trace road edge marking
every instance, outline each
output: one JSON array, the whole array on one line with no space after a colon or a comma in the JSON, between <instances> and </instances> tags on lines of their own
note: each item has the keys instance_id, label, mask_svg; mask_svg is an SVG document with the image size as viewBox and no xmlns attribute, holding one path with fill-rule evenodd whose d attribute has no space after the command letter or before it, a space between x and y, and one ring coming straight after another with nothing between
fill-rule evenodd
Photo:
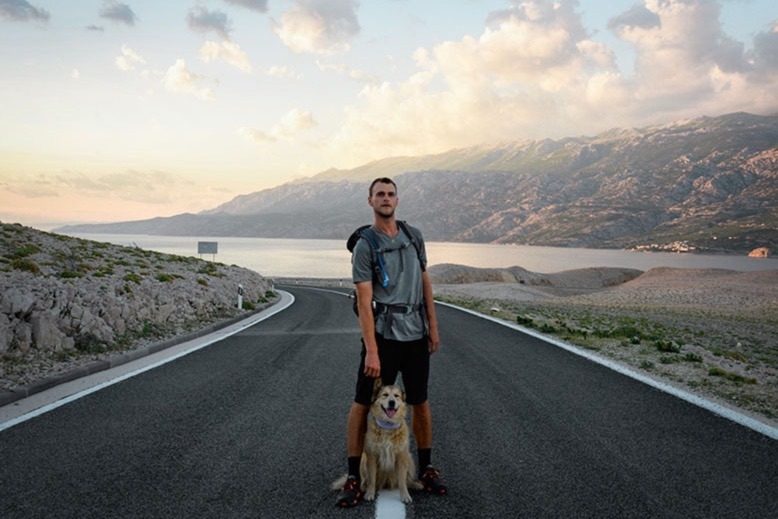
<instances>
[{"instance_id":1,"label":"road edge marking","mask_svg":"<svg viewBox=\"0 0 778 519\"><path fill-rule=\"evenodd\" d=\"M499 318L494 317L449 303L436 301L436 303L445 306L494 322L536 338L603 366L614 371L697 406L775 440L778 440L778 428L747 415L740 411L654 378L625 365L608 358L590 352L571 344Z\"/></svg>"},{"instance_id":2,"label":"road edge marking","mask_svg":"<svg viewBox=\"0 0 778 519\"><path fill-rule=\"evenodd\" d=\"M178 359L238 333L284 310L293 304L295 300L294 295L282 290L276 290L281 296L280 301L272 306L246 319L214 332L113 368L90 375L62 385L54 387L10 404L6 407L23 405L24 401L31 399L45 399L47 394L52 396L59 389L69 384L82 384L90 378L103 378L121 370L132 369L129 372L108 380L74 392L56 400L44 404L20 415L0 423L0 432L103 389ZM160 358L150 364L146 364L151 358ZM133 370L133 366L141 366Z\"/></svg>"}]
</instances>

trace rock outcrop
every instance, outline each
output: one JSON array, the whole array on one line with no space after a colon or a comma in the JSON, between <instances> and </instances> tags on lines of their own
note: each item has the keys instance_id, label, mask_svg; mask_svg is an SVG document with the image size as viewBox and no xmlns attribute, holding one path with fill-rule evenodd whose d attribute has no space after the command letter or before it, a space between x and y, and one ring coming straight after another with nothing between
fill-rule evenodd
<instances>
[{"instance_id":1,"label":"rock outcrop","mask_svg":"<svg viewBox=\"0 0 778 519\"><path fill-rule=\"evenodd\" d=\"M200 327L204 324L237 315L237 288L240 283L244 289L244 308L254 308L267 303L273 296L271 282L255 272L235 266L227 266L202 260L84 240L38 231L18 225L0 224L0 358L7 359L21 358L30 353L61 355L128 349L138 339L167 336Z\"/></svg>"}]
</instances>

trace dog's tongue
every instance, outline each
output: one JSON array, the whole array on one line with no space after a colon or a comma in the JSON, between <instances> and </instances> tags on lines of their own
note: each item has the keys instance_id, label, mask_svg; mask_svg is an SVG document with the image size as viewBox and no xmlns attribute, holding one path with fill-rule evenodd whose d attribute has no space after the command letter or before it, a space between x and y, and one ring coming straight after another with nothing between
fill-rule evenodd
<instances>
[{"instance_id":1,"label":"dog's tongue","mask_svg":"<svg viewBox=\"0 0 778 519\"><path fill-rule=\"evenodd\" d=\"M393 418L396 413L397 410L395 409L384 409L385 413L389 418Z\"/></svg>"}]
</instances>

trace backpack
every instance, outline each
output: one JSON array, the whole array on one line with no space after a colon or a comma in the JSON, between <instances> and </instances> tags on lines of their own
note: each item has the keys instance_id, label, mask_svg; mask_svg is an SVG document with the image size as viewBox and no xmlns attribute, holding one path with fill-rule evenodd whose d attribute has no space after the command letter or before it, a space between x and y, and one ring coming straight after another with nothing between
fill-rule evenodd
<instances>
[{"instance_id":1,"label":"backpack","mask_svg":"<svg viewBox=\"0 0 778 519\"><path fill-rule=\"evenodd\" d=\"M348 251L352 253L357 243L361 239L365 239L370 246L372 259L373 277L374 282L378 283L383 287L388 286L389 280L388 274L386 270L383 253L378 244L378 237L371 225L363 225L354 231L347 240L346 247ZM409 229L406 222L401 220L397 220L398 229L408 237L416 252L421 270L425 270L424 264L422 260L421 251L417 238ZM353 299L353 310L358 316L358 306L356 290L353 290L349 297Z\"/></svg>"}]
</instances>

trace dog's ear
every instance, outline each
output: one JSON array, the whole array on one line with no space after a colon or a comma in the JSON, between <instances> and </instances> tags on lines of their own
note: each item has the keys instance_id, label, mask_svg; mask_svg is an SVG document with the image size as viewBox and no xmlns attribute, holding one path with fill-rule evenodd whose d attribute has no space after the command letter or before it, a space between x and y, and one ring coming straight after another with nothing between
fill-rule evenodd
<instances>
[{"instance_id":1,"label":"dog's ear","mask_svg":"<svg viewBox=\"0 0 778 519\"><path fill-rule=\"evenodd\" d=\"M376 378L375 377L373 388L372 401L375 402L378 398L383 385L381 377L380 376Z\"/></svg>"}]
</instances>

